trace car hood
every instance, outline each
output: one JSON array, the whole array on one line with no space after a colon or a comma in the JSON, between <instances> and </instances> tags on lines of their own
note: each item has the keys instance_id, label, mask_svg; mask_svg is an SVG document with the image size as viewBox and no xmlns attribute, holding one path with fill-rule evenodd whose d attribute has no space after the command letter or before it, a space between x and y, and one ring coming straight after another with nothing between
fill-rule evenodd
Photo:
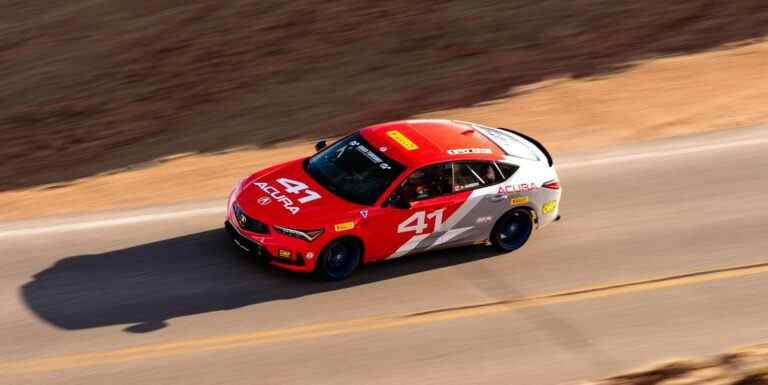
<instances>
[{"instance_id":1,"label":"car hood","mask_svg":"<svg viewBox=\"0 0 768 385\"><path fill-rule=\"evenodd\" d=\"M350 216L358 213L364 206L355 204L342 199L325 189L319 184L304 170L302 159L285 163L257 172L243 182L236 200L246 214L270 225L276 225L300 229L311 229L323 227L333 224L335 220L351 220Z\"/></svg>"}]
</instances>

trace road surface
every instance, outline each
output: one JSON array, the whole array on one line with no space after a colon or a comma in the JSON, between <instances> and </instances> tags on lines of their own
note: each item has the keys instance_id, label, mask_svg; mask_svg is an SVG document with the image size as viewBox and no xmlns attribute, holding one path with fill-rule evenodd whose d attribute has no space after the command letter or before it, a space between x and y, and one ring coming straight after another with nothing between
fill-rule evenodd
<instances>
[{"instance_id":1,"label":"road surface","mask_svg":"<svg viewBox=\"0 0 768 385\"><path fill-rule=\"evenodd\" d=\"M756 127L556 157L564 190L561 221L537 233L525 249L501 256L482 246L424 254L363 268L350 281L326 283L262 266L239 254L222 232L223 201L0 224L0 384L339 384L559 384L606 377L673 357L713 354L725 349L768 340L768 127Z\"/></svg>"}]
</instances>

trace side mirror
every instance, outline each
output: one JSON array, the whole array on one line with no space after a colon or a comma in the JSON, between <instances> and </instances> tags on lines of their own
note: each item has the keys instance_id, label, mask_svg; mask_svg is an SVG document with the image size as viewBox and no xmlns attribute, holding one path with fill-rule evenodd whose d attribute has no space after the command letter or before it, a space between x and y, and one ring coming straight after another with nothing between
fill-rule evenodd
<instances>
[{"instance_id":1,"label":"side mirror","mask_svg":"<svg viewBox=\"0 0 768 385\"><path fill-rule=\"evenodd\" d=\"M409 201L401 194L394 194L390 196L391 197L387 200L387 204L395 208L400 209L410 209L411 205Z\"/></svg>"},{"instance_id":2,"label":"side mirror","mask_svg":"<svg viewBox=\"0 0 768 385\"><path fill-rule=\"evenodd\" d=\"M327 145L327 143L325 139L321 139L315 143L315 150L318 152L325 148Z\"/></svg>"}]
</instances>

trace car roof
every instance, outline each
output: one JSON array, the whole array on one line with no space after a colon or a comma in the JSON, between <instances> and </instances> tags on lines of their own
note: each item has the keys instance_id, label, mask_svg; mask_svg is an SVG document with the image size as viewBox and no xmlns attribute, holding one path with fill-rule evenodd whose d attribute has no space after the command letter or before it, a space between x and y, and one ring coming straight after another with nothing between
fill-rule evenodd
<instances>
[{"instance_id":1,"label":"car roof","mask_svg":"<svg viewBox=\"0 0 768 385\"><path fill-rule=\"evenodd\" d=\"M445 161L466 160L500 160L504 158L504 152L494 143L469 123L447 120L427 120L421 119L399 121L379 124L363 128L359 131L365 140L394 160L410 168L426 164Z\"/></svg>"}]
</instances>

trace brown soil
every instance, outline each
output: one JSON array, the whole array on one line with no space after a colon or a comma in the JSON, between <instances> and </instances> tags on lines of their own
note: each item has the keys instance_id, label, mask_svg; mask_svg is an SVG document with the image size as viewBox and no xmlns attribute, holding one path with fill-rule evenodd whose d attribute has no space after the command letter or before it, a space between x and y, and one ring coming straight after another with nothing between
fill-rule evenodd
<instances>
[{"instance_id":1,"label":"brown soil","mask_svg":"<svg viewBox=\"0 0 768 385\"><path fill-rule=\"evenodd\" d=\"M0 190L22 189L46 183L64 182L183 153L209 154L244 145L264 145L286 140L341 133L369 123L470 105L499 97L510 90L552 79L596 77L628 69L639 59L695 52L768 35L768 3L764 0L692 0L674 3L665 0L413 1L303 0L290 2L270 0L237 0L226 4L200 0L164 0L140 3L111 0L6 0L0 6ZM562 120L567 130L601 117L591 114ZM582 92L578 82L564 93ZM632 88L617 94L631 99ZM110 190L108 184L92 188Z\"/></svg>"},{"instance_id":2,"label":"brown soil","mask_svg":"<svg viewBox=\"0 0 768 385\"><path fill-rule=\"evenodd\" d=\"M652 60L634 64L633 69L602 77L576 79L562 78L510 90L514 96L491 101L475 107L441 111L426 116L463 119L489 124L518 128L538 138L557 154L566 151L740 126L768 121L768 83L765 79L768 68L768 41L734 48L679 57ZM226 152L205 154L189 153L136 165L129 169L68 182L0 193L0 220L25 218L33 214L39 216L179 202L224 197L239 178L268 164L311 153L311 145L299 142L268 149L242 148Z\"/></svg>"},{"instance_id":3,"label":"brown soil","mask_svg":"<svg viewBox=\"0 0 768 385\"><path fill-rule=\"evenodd\" d=\"M768 122L768 54L768 43L764 42L732 49L638 63L633 69L614 76L577 79L558 79L512 90L512 97L484 103L479 106L430 113L422 116L477 121L496 126L518 128L544 140L555 150L568 150L601 146L702 132Z\"/></svg>"},{"instance_id":4,"label":"brown soil","mask_svg":"<svg viewBox=\"0 0 768 385\"><path fill-rule=\"evenodd\" d=\"M768 385L768 345L763 344L721 354L717 356L705 359L692 359L672 361L652 368L595 382L584 382L580 385Z\"/></svg>"}]
</instances>

